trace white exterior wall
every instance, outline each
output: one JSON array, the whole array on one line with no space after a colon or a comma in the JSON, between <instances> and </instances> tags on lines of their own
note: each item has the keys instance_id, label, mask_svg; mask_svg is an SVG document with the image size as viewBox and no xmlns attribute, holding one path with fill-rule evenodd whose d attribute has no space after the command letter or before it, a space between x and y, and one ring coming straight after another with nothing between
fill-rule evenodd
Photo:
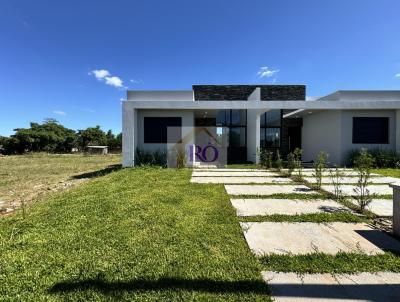
<instances>
[{"instance_id":1,"label":"white exterior wall","mask_svg":"<svg viewBox=\"0 0 400 302\"><path fill-rule=\"evenodd\" d=\"M144 143L144 117L182 117L182 138L189 137L193 137L194 118L194 114L193 110L138 110L137 117L137 148L146 151L153 152L158 150L163 151L167 151L167 144L154 144ZM192 144L195 142L191 139L188 143Z\"/></svg>"},{"instance_id":2,"label":"white exterior wall","mask_svg":"<svg viewBox=\"0 0 400 302\"><path fill-rule=\"evenodd\" d=\"M302 140L303 160L308 161L315 160L315 159L320 151L328 152L329 156L328 161L338 163L341 159L341 151L340 147L341 137L341 112L338 110L331 110L329 111L321 111L303 117Z\"/></svg>"},{"instance_id":3,"label":"white exterior wall","mask_svg":"<svg viewBox=\"0 0 400 302\"><path fill-rule=\"evenodd\" d=\"M351 150L365 148L369 150L375 149L379 149L396 150L396 115L395 110L342 110L341 118L342 126L341 152L342 154L341 164L345 164L348 159L348 155ZM389 144L352 144L352 117L389 117Z\"/></svg>"},{"instance_id":4,"label":"white exterior wall","mask_svg":"<svg viewBox=\"0 0 400 302\"><path fill-rule=\"evenodd\" d=\"M308 161L316 159L318 153L321 151L327 152L329 155L328 162L344 165L347 163L348 155L351 150L364 148L369 149L381 149L396 150L396 110L327 110L314 113L303 117L302 140L303 160ZM352 121L353 117L389 117L389 144L352 144Z\"/></svg>"}]
</instances>

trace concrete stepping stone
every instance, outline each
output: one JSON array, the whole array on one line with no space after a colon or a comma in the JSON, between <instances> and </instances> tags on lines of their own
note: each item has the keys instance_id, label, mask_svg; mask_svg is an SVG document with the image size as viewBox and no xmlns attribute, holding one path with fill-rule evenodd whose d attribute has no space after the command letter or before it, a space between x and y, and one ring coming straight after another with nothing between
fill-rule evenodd
<instances>
[{"instance_id":1,"label":"concrete stepping stone","mask_svg":"<svg viewBox=\"0 0 400 302\"><path fill-rule=\"evenodd\" d=\"M192 177L191 180L192 183L211 183L234 184L241 184L262 183L292 183L294 182L290 179L285 177Z\"/></svg>"},{"instance_id":2,"label":"concrete stepping stone","mask_svg":"<svg viewBox=\"0 0 400 302\"><path fill-rule=\"evenodd\" d=\"M278 177L276 176L281 176L279 173L263 171L221 171L223 172L215 171L193 171L191 176L204 177L214 177L218 176L222 177L236 177L251 176L266 177L271 176Z\"/></svg>"},{"instance_id":3,"label":"concrete stepping stone","mask_svg":"<svg viewBox=\"0 0 400 302\"><path fill-rule=\"evenodd\" d=\"M373 199L369 205L367 207L368 210L373 213L379 216L393 216L393 200L389 199ZM357 206L358 206L357 200L353 199L350 201Z\"/></svg>"},{"instance_id":4,"label":"concrete stepping stone","mask_svg":"<svg viewBox=\"0 0 400 302\"><path fill-rule=\"evenodd\" d=\"M393 183L399 181L399 179L391 177L371 177L369 182L376 184L386 184ZM341 182L344 184L349 183L357 183L358 179L357 177L344 177ZM331 184L333 180L329 177L322 177L322 183L325 184ZM316 183L317 181L315 177L304 177L304 180L308 181L310 183Z\"/></svg>"},{"instance_id":5,"label":"concrete stepping stone","mask_svg":"<svg viewBox=\"0 0 400 302\"><path fill-rule=\"evenodd\" d=\"M393 194L393 189L388 186L390 185L374 185L372 184L367 187L371 195L372 194L385 195L389 195ZM355 191L353 190L357 187L353 185L342 185L341 184L340 189L341 190L343 195L349 196L356 195ZM332 185L322 185L321 188L326 191L333 193L334 193L334 186Z\"/></svg>"},{"instance_id":6,"label":"concrete stepping stone","mask_svg":"<svg viewBox=\"0 0 400 302\"><path fill-rule=\"evenodd\" d=\"M279 199L231 199L231 203L236 210L238 216L246 216L269 215L279 214L286 215L306 214L326 212L327 213L349 211L351 211L333 200L315 200L311 201L303 200Z\"/></svg>"},{"instance_id":7,"label":"concrete stepping stone","mask_svg":"<svg viewBox=\"0 0 400 302\"><path fill-rule=\"evenodd\" d=\"M281 302L305 302L314 301L341 302L345 301L350 302L372 301L387 302L392 302L399 301L400 293L400 274L391 272L366 273L350 274L304 274L264 271L262 274L263 278L268 284L271 290L274 301Z\"/></svg>"},{"instance_id":8,"label":"concrete stepping stone","mask_svg":"<svg viewBox=\"0 0 400 302\"><path fill-rule=\"evenodd\" d=\"M247 242L250 248L257 256L261 256L265 254L306 254L320 252L334 255L339 252L362 252L370 255L379 254L383 254L385 250L400 252L400 242L382 231L374 229L364 223L348 223L336 222L323 224L304 222L300 223L276 222L242 222L241 225Z\"/></svg>"},{"instance_id":9,"label":"concrete stepping stone","mask_svg":"<svg viewBox=\"0 0 400 302\"><path fill-rule=\"evenodd\" d=\"M194 168L193 172L194 171L201 171L218 172L257 172L262 171L266 172L268 170L262 169L243 169L225 168L205 168L207 169L201 168Z\"/></svg>"},{"instance_id":10,"label":"concrete stepping stone","mask_svg":"<svg viewBox=\"0 0 400 302\"><path fill-rule=\"evenodd\" d=\"M302 194L317 194L317 192L312 190L306 186L302 185L281 185L275 184L277 185L225 185L226 192L230 195L261 195L284 194L297 193Z\"/></svg>"}]
</instances>

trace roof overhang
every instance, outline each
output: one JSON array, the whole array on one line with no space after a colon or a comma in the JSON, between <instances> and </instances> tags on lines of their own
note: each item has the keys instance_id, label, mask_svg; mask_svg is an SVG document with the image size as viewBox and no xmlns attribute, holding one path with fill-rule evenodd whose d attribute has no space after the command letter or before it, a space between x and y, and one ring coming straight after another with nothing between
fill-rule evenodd
<instances>
[{"instance_id":1,"label":"roof overhang","mask_svg":"<svg viewBox=\"0 0 400 302\"><path fill-rule=\"evenodd\" d=\"M125 109L182 109L186 110L205 109L253 109L263 111L267 111L273 109L283 109L328 110L355 109L364 109L368 110L379 109L400 109L400 100L396 101L391 100L367 101L353 101L349 102L343 101L330 101L326 100L322 101L306 101L302 100L294 101L278 100L280 101L124 101L123 105ZM292 115L295 113L290 113L288 114Z\"/></svg>"}]
</instances>

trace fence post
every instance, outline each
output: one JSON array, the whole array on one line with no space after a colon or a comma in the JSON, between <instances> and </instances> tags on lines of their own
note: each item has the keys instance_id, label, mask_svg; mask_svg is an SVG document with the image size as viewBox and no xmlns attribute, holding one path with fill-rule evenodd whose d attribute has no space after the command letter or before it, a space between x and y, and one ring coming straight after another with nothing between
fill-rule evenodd
<instances>
[{"instance_id":1,"label":"fence post","mask_svg":"<svg viewBox=\"0 0 400 302\"><path fill-rule=\"evenodd\" d=\"M400 183L393 183L389 185L391 186L393 190L393 234L396 236L400 237Z\"/></svg>"}]
</instances>

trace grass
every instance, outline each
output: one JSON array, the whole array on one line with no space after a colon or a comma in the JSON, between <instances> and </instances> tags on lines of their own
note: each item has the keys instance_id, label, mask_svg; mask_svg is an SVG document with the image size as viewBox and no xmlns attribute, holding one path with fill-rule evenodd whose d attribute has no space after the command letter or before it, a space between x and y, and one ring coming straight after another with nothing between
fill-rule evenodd
<instances>
[{"instance_id":1,"label":"grass","mask_svg":"<svg viewBox=\"0 0 400 302\"><path fill-rule=\"evenodd\" d=\"M191 170L186 169L180 170L145 168L119 170L92 180L70 190L54 194L28 208L27 217L24 221L20 213L0 219L0 294L2 301L108 301L112 300L133 301L269 301L269 290L260 275L261 266L251 253L245 241L236 216L222 185L198 185L190 183Z\"/></svg>"},{"instance_id":2,"label":"grass","mask_svg":"<svg viewBox=\"0 0 400 302\"><path fill-rule=\"evenodd\" d=\"M372 173L376 173L384 176L395 177L400 178L400 169L390 168L383 168L379 169L374 169L370 172Z\"/></svg>"},{"instance_id":3,"label":"grass","mask_svg":"<svg viewBox=\"0 0 400 302\"><path fill-rule=\"evenodd\" d=\"M331 196L327 194L317 194L319 193L312 194L290 193L276 193L278 194L262 195L231 195L232 200L233 199L251 199L258 198L267 199L265 198L274 199L291 199L308 200L312 201L313 200L320 200L331 199Z\"/></svg>"},{"instance_id":4,"label":"grass","mask_svg":"<svg viewBox=\"0 0 400 302\"><path fill-rule=\"evenodd\" d=\"M26 201L30 201L45 193L60 189L88 178L107 173L118 167L121 161L120 155L111 155L103 156L99 155L91 156L69 154L65 155L38 153L33 154L13 156L0 157L0 199L9 203L22 200Z\"/></svg>"},{"instance_id":5,"label":"grass","mask_svg":"<svg viewBox=\"0 0 400 302\"><path fill-rule=\"evenodd\" d=\"M334 213L316 213L308 214L286 215L278 214L262 216L253 216L239 217L240 222L309 222L318 223L341 222L352 223L363 222L367 222L370 220L363 216L355 215L349 212L338 212Z\"/></svg>"},{"instance_id":6,"label":"grass","mask_svg":"<svg viewBox=\"0 0 400 302\"><path fill-rule=\"evenodd\" d=\"M379 255L369 255L358 253L345 253L341 252L335 255L331 255L320 253L301 255L270 255L261 257L259 260L265 270L285 272L310 273L347 273L370 272L390 271L400 273L400 257L397 255L389 252Z\"/></svg>"}]
</instances>

